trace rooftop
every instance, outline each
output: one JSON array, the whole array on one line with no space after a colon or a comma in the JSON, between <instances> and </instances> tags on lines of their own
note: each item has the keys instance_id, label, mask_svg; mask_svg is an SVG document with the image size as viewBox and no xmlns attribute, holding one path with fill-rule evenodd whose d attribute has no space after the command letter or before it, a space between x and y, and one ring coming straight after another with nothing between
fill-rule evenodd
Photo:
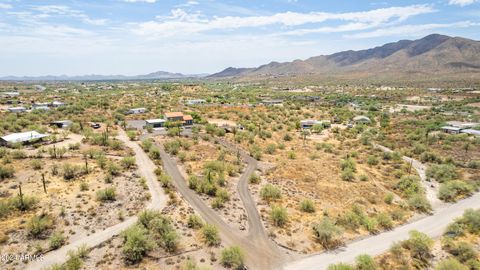
<instances>
[{"instance_id":1,"label":"rooftop","mask_svg":"<svg viewBox=\"0 0 480 270\"><path fill-rule=\"evenodd\" d=\"M165 113L165 117L168 118L172 118L183 117L183 113L181 112L167 112L169 113Z\"/></svg>"},{"instance_id":2,"label":"rooftop","mask_svg":"<svg viewBox=\"0 0 480 270\"><path fill-rule=\"evenodd\" d=\"M50 136L47 134L41 134L36 131L27 131L29 132L15 133L11 134L1 137L1 139L7 142L12 143L25 142L38 139L39 139Z\"/></svg>"},{"instance_id":3,"label":"rooftop","mask_svg":"<svg viewBox=\"0 0 480 270\"><path fill-rule=\"evenodd\" d=\"M146 122L147 124L160 123L166 122L166 120L164 119L148 119L150 120L146 120Z\"/></svg>"}]
</instances>

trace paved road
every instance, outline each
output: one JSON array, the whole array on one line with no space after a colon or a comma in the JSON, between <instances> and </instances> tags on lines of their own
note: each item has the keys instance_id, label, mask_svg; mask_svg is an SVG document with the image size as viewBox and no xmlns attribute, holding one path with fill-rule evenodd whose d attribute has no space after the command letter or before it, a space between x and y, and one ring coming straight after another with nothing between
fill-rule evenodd
<instances>
[{"instance_id":1,"label":"paved road","mask_svg":"<svg viewBox=\"0 0 480 270\"><path fill-rule=\"evenodd\" d=\"M424 188L426 193L426 197L432 205L433 211L440 207L444 205L444 204L437 196L439 188L438 182L434 181L427 181L426 172L426 166L419 161L415 159L405 156L401 158L406 162L412 165L412 166L417 172L421 180L421 182ZM384 146L378 144L374 144L374 148L375 147L385 152L392 152L394 151Z\"/></svg>"},{"instance_id":2,"label":"paved road","mask_svg":"<svg viewBox=\"0 0 480 270\"><path fill-rule=\"evenodd\" d=\"M123 222L76 241L64 246L59 249L49 252L43 256L43 260L39 261L33 261L26 266L26 269L36 270L49 267L54 264L63 263L67 258L68 251L77 249L82 246L93 247L98 245L106 241L119 234L137 221L137 217L131 217ZM126 146L132 149L135 153L139 174L146 178L148 187L151 195L151 200L147 208L157 210L163 209L167 204L167 197L164 193L154 173L155 166L138 144L129 140L126 134L123 130L119 130L118 140L119 139L124 142Z\"/></svg>"},{"instance_id":3,"label":"paved road","mask_svg":"<svg viewBox=\"0 0 480 270\"><path fill-rule=\"evenodd\" d=\"M236 245L240 246L246 255L246 263L250 269L279 269L287 257L287 255L283 254L267 237L257 210L248 190L247 181L249 176L256 168L256 162L250 160L246 170L241 177L240 182L244 184L238 186L241 191L242 202L247 197L251 198L246 200L246 205L249 224L249 235L246 237L238 230L230 226L209 206L192 190L188 186L186 181L180 172L176 161L166 153L161 145L159 145L164 168L167 174L172 177L173 183L183 197L203 218L207 223L215 225L219 230L224 243L228 245Z\"/></svg>"},{"instance_id":4,"label":"paved road","mask_svg":"<svg viewBox=\"0 0 480 270\"><path fill-rule=\"evenodd\" d=\"M391 246L395 242L404 240L408 238L408 233L413 230L417 230L425 233L434 238L440 237L443 233L448 225L456 218L461 216L466 209L480 206L480 192L473 196L453 204L445 204L437 209L434 215L419 220L394 229L394 230L387 232L362 240L350 244L346 247L333 251L311 256L306 258L289 264L284 267L285 270L310 270L314 269L318 270L325 269L331 264L342 262L348 263L352 263L357 255L368 254L374 256L381 254L387 251Z\"/></svg>"}]
</instances>

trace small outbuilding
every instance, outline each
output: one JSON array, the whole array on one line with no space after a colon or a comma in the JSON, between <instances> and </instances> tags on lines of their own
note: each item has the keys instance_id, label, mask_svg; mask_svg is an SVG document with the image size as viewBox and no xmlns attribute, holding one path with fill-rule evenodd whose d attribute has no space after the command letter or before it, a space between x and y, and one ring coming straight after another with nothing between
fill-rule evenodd
<instances>
[{"instance_id":1,"label":"small outbuilding","mask_svg":"<svg viewBox=\"0 0 480 270\"><path fill-rule=\"evenodd\" d=\"M51 126L55 126L59 128L66 128L70 127L73 123L72 121L68 120L61 120L59 121L55 121L50 123Z\"/></svg>"},{"instance_id":2,"label":"small outbuilding","mask_svg":"<svg viewBox=\"0 0 480 270\"><path fill-rule=\"evenodd\" d=\"M196 99L192 100L188 100L186 103L186 105L198 105L206 103L206 100L202 99Z\"/></svg>"},{"instance_id":3,"label":"small outbuilding","mask_svg":"<svg viewBox=\"0 0 480 270\"><path fill-rule=\"evenodd\" d=\"M458 127L450 126L445 126L441 127L441 130L446 133L451 134L458 134L460 133L462 129Z\"/></svg>"},{"instance_id":4,"label":"small outbuilding","mask_svg":"<svg viewBox=\"0 0 480 270\"><path fill-rule=\"evenodd\" d=\"M127 114L141 114L147 112L147 109L145 108L134 108L129 110L128 109Z\"/></svg>"},{"instance_id":5,"label":"small outbuilding","mask_svg":"<svg viewBox=\"0 0 480 270\"><path fill-rule=\"evenodd\" d=\"M357 116L353 118L353 121L357 124L369 124L371 123L371 119L369 117L365 116L361 115L363 116Z\"/></svg>"}]
</instances>

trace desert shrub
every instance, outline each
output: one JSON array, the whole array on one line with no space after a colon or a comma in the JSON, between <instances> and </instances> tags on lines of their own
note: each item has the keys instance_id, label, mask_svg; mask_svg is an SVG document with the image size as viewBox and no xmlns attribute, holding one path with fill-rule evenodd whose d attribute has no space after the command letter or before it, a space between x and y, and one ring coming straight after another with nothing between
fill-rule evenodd
<instances>
[{"instance_id":1,"label":"desert shrub","mask_svg":"<svg viewBox=\"0 0 480 270\"><path fill-rule=\"evenodd\" d=\"M351 172L356 172L356 163L353 159L349 157L349 158L342 160L341 165L341 169L343 170L350 169L353 171Z\"/></svg>"},{"instance_id":2,"label":"desert shrub","mask_svg":"<svg viewBox=\"0 0 480 270\"><path fill-rule=\"evenodd\" d=\"M244 263L244 257L243 253L239 247L235 246L227 248L226 248L222 250L221 255L220 261L223 266L226 267L236 269L241 269Z\"/></svg>"},{"instance_id":3,"label":"desert shrub","mask_svg":"<svg viewBox=\"0 0 480 270\"><path fill-rule=\"evenodd\" d=\"M249 177L249 182L252 184L256 184L260 183L260 178L256 173L252 173Z\"/></svg>"},{"instance_id":4,"label":"desert shrub","mask_svg":"<svg viewBox=\"0 0 480 270\"><path fill-rule=\"evenodd\" d=\"M378 267L375 261L371 256L367 255L360 255L356 257L355 262L356 264L355 269L358 270L376 270Z\"/></svg>"},{"instance_id":5,"label":"desert shrub","mask_svg":"<svg viewBox=\"0 0 480 270\"><path fill-rule=\"evenodd\" d=\"M64 180L72 180L79 176L80 172L81 174L81 169L79 166L70 164L71 163L65 163L63 166L62 172Z\"/></svg>"},{"instance_id":6,"label":"desert shrub","mask_svg":"<svg viewBox=\"0 0 480 270\"><path fill-rule=\"evenodd\" d=\"M325 217L320 222L313 225L313 231L315 239L325 248L328 249L336 246L338 242L337 239L342 233L342 230L332 222L329 218Z\"/></svg>"},{"instance_id":7,"label":"desert shrub","mask_svg":"<svg viewBox=\"0 0 480 270\"><path fill-rule=\"evenodd\" d=\"M12 158L15 159L25 159L27 156L26 152L22 150L13 150L12 152L11 150L11 154L10 152Z\"/></svg>"},{"instance_id":8,"label":"desert shrub","mask_svg":"<svg viewBox=\"0 0 480 270\"><path fill-rule=\"evenodd\" d=\"M125 261L130 264L134 264L141 261L148 251L152 250L155 246L155 244L149 236L148 231L143 227L138 225L134 225L122 232L123 242L123 246L122 251Z\"/></svg>"},{"instance_id":9,"label":"desert shrub","mask_svg":"<svg viewBox=\"0 0 480 270\"><path fill-rule=\"evenodd\" d=\"M199 189L200 183L200 182L197 177L198 176L192 175L190 175L188 179L188 184L190 189L197 190L198 187Z\"/></svg>"},{"instance_id":10,"label":"desert shrub","mask_svg":"<svg viewBox=\"0 0 480 270\"><path fill-rule=\"evenodd\" d=\"M32 169L37 170L39 170L43 168L43 164L40 160L36 159L32 160L31 163Z\"/></svg>"},{"instance_id":11,"label":"desert shrub","mask_svg":"<svg viewBox=\"0 0 480 270\"><path fill-rule=\"evenodd\" d=\"M202 229L202 232L203 238L207 245L211 246L215 246L219 244L220 244L220 239L218 229L213 225L209 224L205 224Z\"/></svg>"},{"instance_id":12,"label":"desert shrub","mask_svg":"<svg viewBox=\"0 0 480 270\"><path fill-rule=\"evenodd\" d=\"M386 230L389 230L393 228L393 223L392 219L388 214L384 213L381 213L376 216L376 219L378 223L378 225Z\"/></svg>"},{"instance_id":13,"label":"desert shrub","mask_svg":"<svg viewBox=\"0 0 480 270\"><path fill-rule=\"evenodd\" d=\"M432 256L431 251L434 241L427 235L423 233L416 231L412 231L409 233L410 237L408 240L403 241L402 246L410 251L412 257L420 261L420 262L427 263Z\"/></svg>"},{"instance_id":14,"label":"desert shrub","mask_svg":"<svg viewBox=\"0 0 480 270\"><path fill-rule=\"evenodd\" d=\"M463 265L454 258L449 258L441 261L436 265L435 270L469 270L469 268Z\"/></svg>"},{"instance_id":15,"label":"desert shrub","mask_svg":"<svg viewBox=\"0 0 480 270\"><path fill-rule=\"evenodd\" d=\"M201 219L198 215L192 214L193 215L189 215L188 219L187 224L188 227L194 229L198 229L202 227L203 225L203 223Z\"/></svg>"},{"instance_id":16,"label":"desert shrub","mask_svg":"<svg viewBox=\"0 0 480 270\"><path fill-rule=\"evenodd\" d=\"M161 152L159 148L155 146L151 146L153 147L150 147L149 152L149 156L153 159L157 160L161 159Z\"/></svg>"},{"instance_id":17,"label":"desert shrub","mask_svg":"<svg viewBox=\"0 0 480 270\"><path fill-rule=\"evenodd\" d=\"M347 264L343 263L339 263L337 264L332 264L328 266L327 270L353 270L355 269L351 266Z\"/></svg>"},{"instance_id":18,"label":"desert shrub","mask_svg":"<svg viewBox=\"0 0 480 270\"><path fill-rule=\"evenodd\" d=\"M439 190L438 197L442 200L448 202L452 202L456 201L458 197L463 196L467 196L471 195L474 190L474 188L470 185L469 184L459 180L452 180L454 181L449 181L445 183L442 183Z\"/></svg>"},{"instance_id":19,"label":"desert shrub","mask_svg":"<svg viewBox=\"0 0 480 270\"><path fill-rule=\"evenodd\" d=\"M107 171L110 175L115 176L117 176L121 174L121 170L120 166L115 163L116 162L110 161L108 162L107 163Z\"/></svg>"},{"instance_id":20,"label":"desert shrub","mask_svg":"<svg viewBox=\"0 0 480 270\"><path fill-rule=\"evenodd\" d=\"M345 168L347 169L342 170L341 175L342 180L347 181L351 181L355 180L355 175L354 171L350 168Z\"/></svg>"},{"instance_id":21,"label":"desert shrub","mask_svg":"<svg viewBox=\"0 0 480 270\"><path fill-rule=\"evenodd\" d=\"M153 143L152 139L145 139L147 140L142 140L142 141L141 145L144 150L144 151L148 152L153 145Z\"/></svg>"},{"instance_id":22,"label":"desert shrub","mask_svg":"<svg viewBox=\"0 0 480 270\"><path fill-rule=\"evenodd\" d=\"M423 152L420 156L420 160L424 163L430 162L432 163L437 162L441 162L441 158L436 154L432 152Z\"/></svg>"},{"instance_id":23,"label":"desert shrub","mask_svg":"<svg viewBox=\"0 0 480 270\"><path fill-rule=\"evenodd\" d=\"M274 225L278 227L282 227L286 224L288 220L288 216L286 208L278 206L273 206L270 213L271 218Z\"/></svg>"},{"instance_id":24,"label":"desert shrub","mask_svg":"<svg viewBox=\"0 0 480 270\"><path fill-rule=\"evenodd\" d=\"M15 172L14 168L10 166L6 166L0 165L0 180L8 179L13 177Z\"/></svg>"},{"instance_id":25,"label":"desert shrub","mask_svg":"<svg viewBox=\"0 0 480 270\"><path fill-rule=\"evenodd\" d=\"M408 199L408 204L411 209L421 212L425 213L429 213L432 209L430 204L429 202L424 195L418 194L417 194Z\"/></svg>"},{"instance_id":26,"label":"desert shrub","mask_svg":"<svg viewBox=\"0 0 480 270\"><path fill-rule=\"evenodd\" d=\"M23 199L18 195L9 200L9 204L15 209L22 211L27 211L32 209L37 205L38 201L39 200L35 197L23 195Z\"/></svg>"},{"instance_id":27,"label":"desert shrub","mask_svg":"<svg viewBox=\"0 0 480 270\"><path fill-rule=\"evenodd\" d=\"M377 220L369 217L365 217L362 221L362 224L363 226L369 233L374 234L378 232L378 228L377 227L378 223Z\"/></svg>"},{"instance_id":28,"label":"desert shrub","mask_svg":"<svg viewBox=\"0 0 480 270\"><path fill-rule=\"evenodd\" d=\"M64 235L63 234L59 232L55 232L50 238L49 240L49 244L50 248L54 250L59 248L65 244L65 240L66 240Z\"/></svg>"},{"instance_id":29,"label":"desert shrub","mask_svg":"<svg viewBox=\"0 0 480 270\"><path fill-rule=\"evenodd\" d=\"M441 183L456 179L458 178L458 174L454 165L450 164L433 164L427 169L426 174L428 178L432 178Z\"/></svg>"},{"instance_id":30,"label":"desert shrub","mask_svg":"<svg viewBox=\"0 0 480 270\"><path fill-rule=\"evenodd\" d=\"M411 197L422 192L423 192L423 188L421 186L420 182L420 178L416 176L403 176L400 180L396 185L397 190L398 189L408 197Z\"/></svg>"},{"instance_id":31,"label":"desert shrub","mask_svg":"<svg viewBox=\"0 0 480 270\"><path fill-rule=\"evenodd\" d=\"M379 161L377 157L373 155L369 155L371 156L368 156L367 160L367 164L371 166L373 166L378 165Z\"/></svg>"},{"instance_id":32,"label":"desert shrub","mask_svg":"<svg viewBox=\"0 0 480 270\"><path fill-rule=\"evenodd\" d=\"M311 213L315 212L315 206L314 202L310 199L305 199L300 202L300 210L307 213Z\"/></svg>"},{"instance_id":33,"label":"desert shrub","mask_svg":"<svg viewBox=\"0 0 480 270\"><path fill-rule=\"evenodd\" d=\"M102 201L100 202L115 201L116 199L116 189L113 187L110 187L97 191L96 196L97 200Z\"/></svg>"},{"instance_id":34,"label":"desert shrub","mask_svg":"<svg viewBox=\"0 0 480 270\"><path fill-rule=\"evenodd\" d=\"M384 202L387 204L392 204L394 197L393 193L387 193L384 198Z\"/></svg>"},{"instance_id":35,"label":"desert shrub","mask_svg":"<svg viewBox=\"0 0 480 270\"><path fill-rule=\"evenodd\" d=\"M473 233L474 234L480 234L480 210L467 209L464 213L461 219L459 219L459 222L465 225L469 232Z\"/></svg>"},{"instance_id":36,"label":"desert shrub","mask_svg":"<svg viewBox=\"0 0 480 270\"><path fill-rule=\"evenodd\" d=\"M277 200L281 198L281 192L279 188L271 184L266 184L266 185L262 187L260 191L260 195L262 199L268 201Z\"/></svg>"},{"instance_id":37,"label":"desert shrub","mask_svg":"<svg viewBox=\"0 0 480 270\"><path fill-rule=\"evenodd\" d=\"M139 224L143 225L146 228L148 228L150 222L155 219L160 218L162 218L162 216L160 212L152 210L144 210L139 214L138 219Z\"/></svg>"},{"instance_id":38,"label":"desert shrub","mask_svg":"<svg viewBox=\"0 0 480 270\"><path fill-rule=\"evenodd\" d=\"M466 242L460 242L457 244L452 245L454 246L449 247L447 251L451 254L462 263L465 263L471 260L476 260L478 256L477 252L475 249L475 247L470 244Z\"/></svg>"},{"instance_id":39,"label":"desert shrub","mask_svg":"<svg viewBox=\"0 0 480 270\"><path fill-rule=\"evenodd\" d=\"M271 155L275 153L277 148L275 144L271 144L267 145L267 146L265 150L266 153Z\"/></svg>"},{"instance_id":40,"label":"desert shrub","mask_svg":"<svg viewBox=\"0 0 480 270\"><path fill-rule=\"evenodd\" d=\"M136 162L135 158L131 156L127 156L127 157L122 158L121 163L122 166L127 169L134 168L136 166Z\"/></svg>"},{"instance_id":41,"label":"desert shrub","mask_svg":"<svg viewBox=\"0 0 480 270\"><path fill-rule=\"evenodd\" d=\"M37 216L38 215L33 216L28 222L27 225L28 234L36 238L42 235L46 230L50 229L53 225L53 221L51 217L45 214L44 214Z\"/></svg>"}]
</instances>

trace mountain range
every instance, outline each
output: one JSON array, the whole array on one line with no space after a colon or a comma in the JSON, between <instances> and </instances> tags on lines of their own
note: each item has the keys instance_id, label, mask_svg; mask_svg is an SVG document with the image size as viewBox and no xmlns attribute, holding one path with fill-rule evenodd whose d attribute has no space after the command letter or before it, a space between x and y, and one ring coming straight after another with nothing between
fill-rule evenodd
<instances>
[{"instance_id":1,"label":"mountain range","mask_svg":"<svg viewBox=\"0 0 480 270\"><path fill-rule=\"evenodd\" d=\"M360 78L365 78L379 76L399 78L404 77L427 77L431 75L473 74L480 74L480 42L459 37L452 37L436 34L432 34L421 39L415 40L403 40L370 49L357 51L346 51L328 55L315 56L305 60L298 60L284 63L274 62L254 68L236 68L230 67L218 73L208 76L212 78L226 78L239 77L244 78L276 76L296 76L300 75L333 76L346 76Z\"/></svg>"},{"instance_id":2,"label":"mountain range","mask_svg":"<svg viewBox=\"0 0 480 270\"><path fill-rule=\"evenodd\" d=\"M207 74L197 74L187 75L179 73L173 73L162 71L150 73L149 74L132 76L118 75L99 75L91 74L93 75L71 76L64 75L56 76L51 75L43 76L22 76L24 77L12 76L0 77L0 80L17 81L98 81L121 80L167 80L178 79L199 78L207 76Z\"/></svg>"},{"instance_id":3,"label":"mountain range","mask_svg":"<svg viewBox=\"0 0 480 270\"><path fill-rule=\"evenodd\" d=\"M0 77L0 80L27 81L83 81L128 80L178 80L190 78L195 79L203 78L212 79L252 79L276 77L295 77L308 76L316 78L373 79L418 80L435 80L439 78L468 79L477 81L480 77L480 41L457 37L453 37L437 34L433 34L417 40L403 40L366 50L352 51L344 51L329 55L322 55L309 58L305 60L298 60L283 63L275 62L252 68L240 68L230 67L220 72L211 75L203 74L187 75L160 71L144 75L131 76L117 75L50 76L30 77L18 77L12 76Z\"/></svg>"}]
</instances>

